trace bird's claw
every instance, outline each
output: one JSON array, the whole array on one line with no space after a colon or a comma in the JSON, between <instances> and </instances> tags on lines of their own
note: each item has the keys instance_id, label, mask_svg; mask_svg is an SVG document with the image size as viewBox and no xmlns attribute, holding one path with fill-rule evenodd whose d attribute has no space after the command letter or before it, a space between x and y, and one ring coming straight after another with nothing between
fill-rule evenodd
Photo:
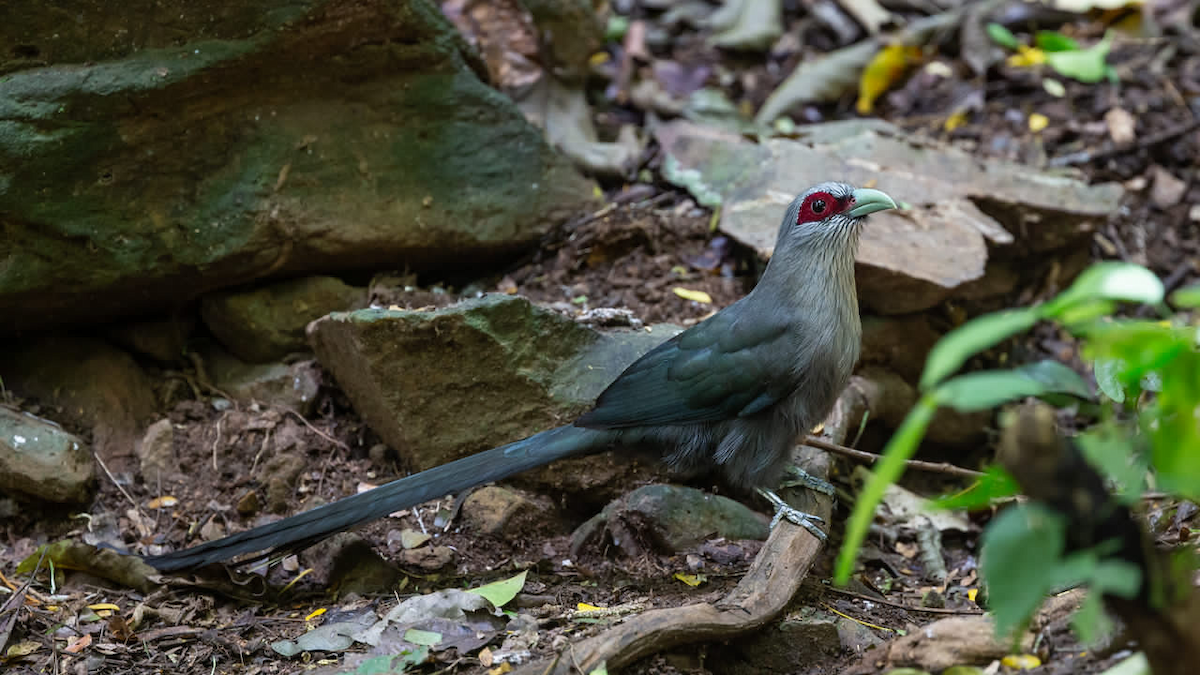
<instances>
[{"instance_id":1,"label":"bird's claw","mask_svg":"<svg viewBox=\"0 0 1200 675\"><path fill-rule=\"evenodd\" d=\"M835 495L835 488L831 483L823 479L814 476L798 466L793 465L788 467L788 473L792 476L792 480L785 481L779 486L783 488L792 487L805 487L814 491L832 496Z\"/></svg>"},{"instance_id":2,"label":"bird's claw","mask_svg":"<svg viewBox=\"0 0 1200 675\"><path fill-rule=\"evenodd\" d=\"M775 513L770 524L770 528L774 528L780 521L785 519L794 524L803 527L824 543L829 536L819 527L818 523L824 523L824 519L819 516L798 510L788 504L774 492L769 490L759 490L760 493L770 501L775 508Z\"/></svg>"}]
</instances>

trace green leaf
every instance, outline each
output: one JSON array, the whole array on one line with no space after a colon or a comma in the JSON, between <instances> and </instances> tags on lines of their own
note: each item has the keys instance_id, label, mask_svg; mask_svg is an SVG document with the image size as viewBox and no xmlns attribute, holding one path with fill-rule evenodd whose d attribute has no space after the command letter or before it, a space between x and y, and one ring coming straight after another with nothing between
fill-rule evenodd
<instances>
[{"instance_id":1,"label":"green leaf","mask_svg":"<svg viewBox=\"0 0 1200 675\"><path fill-rule=\"evenodd\" d=\"M1020 366L1016 371L1043 385L1046 393L1055 393L1066 394L1083 399L1092 399L1092 393L1086 381L1075 371L1061 362L1047 359Z\"/></svg>"},{"instance_id":2,"label":"green leaf","mask_svg":"<svg viewBox=\"0 0 1200 675\"><path fill-rule=\"evenodd\" d=\"M1143 491L1147 469L1145 459L1135 452L1130 433L1107 421L1078 436L1076 440L1085 458L1106 477L1115 482L1118 488L1118 496L1124 503L1133 503L1138 501Z\"/></svg>"},{"instance_id":3,"label":"green leaf","mask_svg":"<svg viewBox=\"0 0 1200 675\"><path fill-rule=\"evenodd\" d=\"M983 476L967 489L954 494L946 495L929 501L929 505L933 508L941 510L973 510L991 507L994 501L1019 494L1021 490L1015 479L999 465L993 465L986 468Z\"/></svg>"},{"instance_id":4,"label":"green leaf","mask_svg":"<svg viewBox=\"0 0 1200 675\"><path fill-rule=\"evenodd\" d=\"M961 412L969 412L990 409L1009 401L1030 396L1043 396L1049 394L1066 394L1090 399L1090 391L1081 377L1067 366L1053 361L1041 361L1011 370L999 370L979 371L959 376L940 384L934 392L939 404L951 407Z\"/></svg>"},{"instance_id":5,"label":"green leaf","mask_svg":"<svg viewBox=\"0 0 1200 675\"><path fill-rule=\"evenodd\" d=\"M915 453L937 408L937 401L933 395L927 393L916 404L885 446L882 457L861 490L850 518L846 526L844 539L835 564L834 577L835 584L843 586L847 583L852 572L857 554L865 538L874 516L875 509L882 500L886 488L897 480L903 472L906 463Z\"/></svg>"},{"instance_id":6,"label":"green leaf","mask_svg":"<svg viewBox=\"0 0 1200 675\"><path fill-rule=\"evenodd\" d=\"M429 651L427 647L421 646L414 650L404 650L400 654L375 656L362 661L354 671L352 675L398 675L426 662L429 657Z\"/></svg>"},{"instance_id":7,"label":"green leaf","mask_svg":"<svg viewBox=\"0 0 1200 675\"><path fill-rule=\"evenodd\" d=\"M1101 262L1093 265L1083 272L1067 290L1041 308L1042 318L1059 318L1065 310L1097 300L1106 300L1153 304L1161 303L1164 295L1163 283L1150 270L1137 265L1119 262Z\"/></svg>"},{"instance_id":8,"label":"green leaf","mask_svg":"<svg viewBox=\"0 0 1200 675\"><path fill-rule=\"evenodd\" d=\"M403 639L412 644L430 647L435 646L443 641L442 633L412 628L409 628L404 634Z\"/></svg>"},{"instance_id":9,"label":"green leaf","mask_svg":"<svg viewBox=\"0 0 1200 675\"><path fill-rule=\"evenodd\" d=\"M1087 49L1080 49L1069 51L1046 52L1046 63L1058 73L1085 83L1095 83L1105 79L1108 73L1107 56L1111 47L1112 40L1110 35L1106 35L1104 39Z\"/></svg>"},{"instance_id":10,"label":"green leaf","mask_svg":"<svg viewBox=\"0 0 1200 675\"><path fill-rule=\"evenodd\" d=\"M508 579L490 583L467 591L482 596L498 608L512 600L522 589L526 579L527 571L522 571L521 573Z\"/></svg>"},{"instance_id":11,"label":"green leaf","mask_svg":"<svg viewBox=\"0 0 1200 675\"><path fill-rule=\"evenodd\" d=\"M1046 52L1053 52L1072 51L1079 50L1080 47L1077 41L1056 31L1044 31L1038 31L1035 35L1035 42L1036 46Z\"/></svg>"},{"instance_id":12,"label":"green leaf","mask_svg":"<svg viewBox=\"0 0 1200 675\"><path fill-rule=\"evenodd\" d=\"M1184 308L1200 308L1200 284L1181 289L1174 292L1171 297L1171 302L1175 305Z\"/></svg>"},{"instance_id":13,"label":"green leaf","mask_svg":"<svg viewBox=\"0 0 1200 675\"><path fill-rule=\"evenodd\" d=\"M992 41L998 45L1009 49L1015 51L1019 48L1020 44L1014 34L1002 25L997 23L991 22L986 25L985 29L987 34Z\"/></svg>"},{"instance_id":14,"label":"green leaf","mask_svg":"<svg viewBox=\"0 0 1200 675\"><path fill-rule=\"evenodd\" d=\"M1038 311L1034 309L1020 309L984 315L971 320L948 333L937 343L928 355L920 386L926 391L958 370L972 356L995 345L1014 334L1027 330L1039 319Z\"/></svg>"},{"instance_id":15,"label":"green leaf","mask_svg":"<svg viewBox=\"0 0 1200 675\"><path fill-rule=\"evenodd\" d=\"M1094 373L1099 389L1109 398L1117 403L1123 403L1126 397L1124 387L1119 378L1119 373L1125 369L1125 363L1122 359L1114 358L1101 358L1094 361Z\"/></svg>"},{"instance_id":16,"label":"green leaf","mask_svg":"<svg viewBox=\"0 0 1200 675\"><path fill-rule=\"evenodd\" d=\"M1053 586L1064 547L1066 526L1063 517L1047 508L1032 504L1022 504L1003 511L989 524L984 533L981 557L981 569L987 581L997 635L1005 636L1022 623L1036 610Z\"/></svg>"}]
</instances>

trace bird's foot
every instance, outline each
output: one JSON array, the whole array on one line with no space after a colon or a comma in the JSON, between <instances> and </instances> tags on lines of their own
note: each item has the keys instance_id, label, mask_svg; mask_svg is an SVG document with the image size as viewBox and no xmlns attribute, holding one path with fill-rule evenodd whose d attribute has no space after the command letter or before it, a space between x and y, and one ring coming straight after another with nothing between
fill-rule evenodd
<instances>
[{"instance_id":1,"label":"bird's foot","mask_svg":"<svg viewBox=\"0 0 1200 675\"><path fill-rule=\"evenodd\" d=\"M775 514L769 526L773 529L780 521L785 519L792 523L803 527L811 533L821 541L827 540L827 535L817 523L823 523L824 519L816 515L803 512L789 505L777 494L773 491L764 489L757 490L775 507Z\"/></svg>"},{"instance_id":2,"label":"bird's foot","mask_svg":"<svg viewBox=\"0 0 1200 675\"><path fill-rule=\"evenodd\" d=\"M832 496L835 494L835 488L830 482L812 475L803 469L794 465L790 465L786 471L792 478L783 482L780 486L781 488L794 487L805 487L818 492Z\"/></svg>"}]
</instances>

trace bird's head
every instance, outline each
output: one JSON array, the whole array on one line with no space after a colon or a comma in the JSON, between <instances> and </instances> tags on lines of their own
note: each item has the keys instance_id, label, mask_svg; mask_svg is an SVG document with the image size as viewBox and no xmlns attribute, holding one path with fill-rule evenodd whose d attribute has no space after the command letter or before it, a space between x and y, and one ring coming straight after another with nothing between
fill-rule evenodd
<instances>
[{"instance_id":1,"label":"bird's head","mask_svg":"<svg viewBox=\"0 0 1200 675\"><path fill-rule=\"evenodd\" d=\"M867 215L879 211L896 208L895 202L886 194L878 190L854 187L841 182L825 182L812 187L795 198L790 205L780 230L777 246L814 245L834 246L838 244L853 246L856 242L860 226Z\"/></svg>"},{"instance_id":2,"label":"bird's head","mask_svg":"<svg viewBox=\"0 0 1200 675\"><path fill-rule=\"evenodd\" d=\"M775 248L764 276L785 277L776 284L784 288L799 288L814 287L820 283L834 283L848 286L853 294L853 266L861 227L868 214L897 207L895 202L886 194L878 190L854 187L840 182L826 182L814 186L792 200L781 224Z\"/></svg>"}]
</instances>

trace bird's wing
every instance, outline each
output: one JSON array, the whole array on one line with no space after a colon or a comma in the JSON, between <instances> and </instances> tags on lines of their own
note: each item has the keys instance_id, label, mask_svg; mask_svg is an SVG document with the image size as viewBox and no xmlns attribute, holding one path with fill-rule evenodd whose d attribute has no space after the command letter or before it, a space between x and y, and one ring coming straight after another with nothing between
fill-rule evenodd
<instances>
[{"instance_id":1,"label":"bird's wing","mask_svg":"<svg viewBox=\"0 0 1200 675\"><path fill-rule=\"evenodd\" d=\"M734 311L731 307L665 342L632 364L599 397L594 407L575 422L579 426L600 429L613 429L649 425L668 425L716 421L754 414L775 403L794 389L785 338L790 324L778 319L747 321L742 317L751 313Z\"/></svg>"}]
</instances>

